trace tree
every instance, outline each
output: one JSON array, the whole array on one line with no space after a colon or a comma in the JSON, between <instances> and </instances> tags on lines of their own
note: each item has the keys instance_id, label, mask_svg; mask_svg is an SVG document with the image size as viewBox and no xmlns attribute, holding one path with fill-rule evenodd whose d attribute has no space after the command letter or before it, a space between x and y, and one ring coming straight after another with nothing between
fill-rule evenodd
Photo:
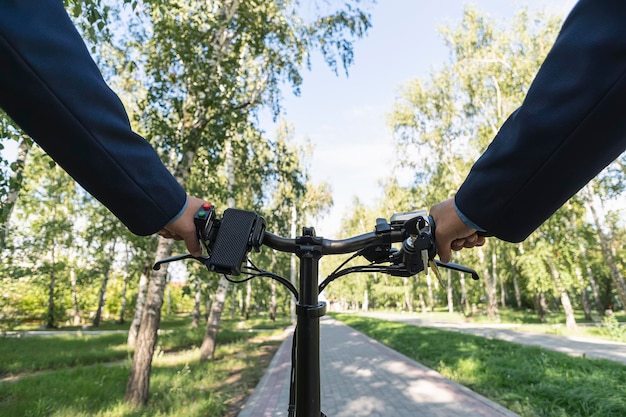
<instances>
[{"instance_id":1,"label":"tree","mask_svg":"<svg viewBox=\"0 0 626 417\"><path fill-rule=\"evenodd\" d=\"M84 232L85 245L91 250L90 256L97 264L102 279L101 280L97 304L92 324L95 327L99 327L105 307L107 288L119 250L122 245L122 241L129 233L122 223L109 212L106 208L90 197L86 197L85 204L82 205L84 213L88 212L89 223Z\"/></svg>"},{"instance_id":2,"label":"tree","mask_svg":"<svg viewBox=\"0 0 626 417\"><path fill-rule=\"evenodd\" d=\"M626 281L623 275L619 269L610 247L611 246L609 237L606 234L604 230L604 226L600 220L599 211L597 207L596 198L590 191L589 186L583 190L582 195L588 209L591 214L602 251L602 254L610 270L610 276L612 280L620 301L626 307Z\"/></svg>"},{"instance_id":3,"label":"tree","mask_svg":"<svg viewBox=\"0 0 626 417\"><path fill-rule=\"evenodd\" d=\"M77 217L75 211L77 197L76 186L72 179L38 149L25 169L25 181L17 212L17 221L26 226L13 236L18 246L12 248L24 255L16 255L25 261L22 266L30 269L30 274L47 278L47 308L44 320L46 327L55 327L60 313L64 307L56 304L61 288L59 282L65 274L65 266L67 265L75 237L74 220Z\"/></svg>"},{"instance_id":4,"label":"tree","mask_svg":"<svg viewBox=\"0 0 626 417\"><path fill-rule=\"evenodd\" d=\"M141 323L147 293L149 276L152 269L150 264L147 261L141 270L138 286L137 297L134 316L131 322L127 339L127 344L130 348L135 346Z\"/></svg>"},{"instance_id":5,"label":"tree","mask_svg":"<svg viewBox=\"0 0 626 417\"><path fill-rule=\"evenodd\" d=\"M467 7L458 25L443 28L441 32L449 51L449 61L434 71L428 80L413 80L405 85L389 117L389 122L398 141L407 148L401 166L415 171L414 192L422 196L426 207L453 196L476 157L482 153L508 115L520 105L531 81L557 35L560 20L541 16L532 19L525 10L518 11L513 22L501 25L482 14L475 7ZM495 317L498 301L497 284L500 279L500 299L504 298L504 278L496 255L503 250L493 242L488 242L486 246L476 252L483 255L479 262L485 280L488 311Z\"/></svg>"},{"instance_id":6,"label":"tree","mask_svg":"<svg viewBox=\"0 0 626 417\"><path fill-rule=\"evenodd\" d=\"M17 136L19 139L16 158L14 162L10 164L10 173L6 172L3 176L6 187L2 187L2 198L0 202L0 251L5 250L8 229L12 213L17 201L23 181L24 171L27 158L32 144L32 140L22 133L15 130L6 116L0 111L0 127L3 127L0 131L5 130L5 134L9 133L13 136Z\"/></svg>"},{"instance_id":7,"label":"tree","mask_svg":"<svg viewBox=\"0 0 626 417\"><path fill-rule=\"evenodd\" d=\"M148 2L124 23L128 30L118 32L125 38L112 40L122 50L127 61L120 67L126 70L133 69L136 77L145 80L146 91L135 119L142 127L142 132L162 154L165 161L169 162L178 181L192 193L211 191L219 195L218 189L193 190L186 186L197 155L202 153L209 158L198 162L207 167L219 166L222 149L228 140L237 136L253 123L255 111L265 103L278 112L281 82L286 81L296 89L301 81L300 72L312 50L320 49L330 65L349 65L352 59L352 40L362 36L369 24L366 14L350 2L326 15L316 16L312 22L307 22L298 16L297 3L268 1L261 2L222 1L213 3L211 8L201 1ZM143 356L153 353L159 320L142 321L127 392L127 401L140 404L147 402L150 360ZM148 310L153 314L162 306L163 273L152 273L144 319ZM172 248L162 241L156 252L166 256Z\"/></svg>"}]
</instances>

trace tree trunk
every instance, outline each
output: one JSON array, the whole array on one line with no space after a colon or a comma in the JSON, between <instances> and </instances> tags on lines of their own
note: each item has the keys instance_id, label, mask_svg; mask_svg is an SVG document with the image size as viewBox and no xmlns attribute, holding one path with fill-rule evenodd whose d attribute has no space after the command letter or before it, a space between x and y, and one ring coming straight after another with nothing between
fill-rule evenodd
<instances>
[{"instance_id":1,"label":"tree trunk","mask_svg":"<svg viewBox=\"0 0 626 417\"><path fill-rule=\"evenodd\" d=\"M112 259L115 252L115 242L113 242L109 252L108 258L103 273L103 277L101 286L99 294L98 303L95 316L92 323L93 327L99 327L99 326L106 301L106 292L112 264Z\"/></svg>"},{"instance_id":2,"label":"tree trunk","mask_svg":"<svg viewBox=\"0 0 626 417\"><path fill-rule=\"evenodd\" d=\"M235 318L235 313L237 301L237 288L238 287L234 286L232 288L232 299L231 310L230 314L232 320L233 319Z\"/></svg>"},{"instance_id":3,"label":"tree trunk","mask_svg":"<svg viewBox=\"0 0 626 417\"><path fill-rule=\"evenodd\" d=\"M269 314L271 321L276 321L277 303L277 294L276 281L272 279L270 283L270 287L271 293L270 297ZM276 251L271 251L272 255L271 256L271 262L269 270L273 272L276 261Z\"/></svg>"},{"instance_id":4,"label":"tree trunk","mask_svg":"<svg viewBox=\"0 0 626 417\"><path fill-rule=\"evenodd\" d=\"M424 297L422 292L421 292L418 294L420 306L423 314L426 314L428 310L425 302Z\"/></svg>"},{"instance_id":5,"label":"tree trunk","mask_svg":"<svg viewBox=\"0 0 626 417\"><path fill-rule=\"evenodd\" d=\"M205 335L200 351L201 355L200 360L204 361L212 359L215 351L217 336L224 304L228 290L229 284L228 280L223 276L221 276L218 283L218 287L211 308L209 316Z\"/></svg>"},{"instance_id":6,"label":"tree trunk","mask_svg":"<svg viewBox=\"0 0 626 417\"><path fill-rule=\"evenodd\" d=\"M518 270L513 264L513 271L512 271L514 287L516 302L519 309L523 308L522 307L522 295L521 290L519 285L518 274ZM520 254L524 254L524 247L522 243L519 243L518 248L518 250Z\"/></svg>"},{"instance_id":7,"label":"tree trunk","mask_svg":"<svg viewBox=\"0 0 626 417\"><path fill-rule=\"evenodd\" d=\"M471 314L471 308L468 297L467 296L467 291L465 278L464 274L460 274L461 297L461 308L463 308L463 314L467 316Z\"/></svg>"},{"instance_id":8,"label":"tree trunk","mask_svg":"<svg viewBox=\"0 0 626 417\"><path fill-rule=\"evenodd\" d=\"M79 306L78 301L77 286L77 282L75 270L73 267L70 270L70 279L72 296L73 316L73 325L80 325L81 321Z\"/></svg>"},{"instance_id":9,"label":"tree trunk","mask_svg":"<svg viewBox=\"0 0 626 417\"><path fill-rule=\"evenodd\" d=\"M121 295L121 304L118 322L120 324L125 324L125 315L127 303L127 296L128 282L130 278L130 275L128 271L129 265L127 261L126 265L126 269L124 273L124 277L122 290Z\"/></svg>"},{"instance_id":10,"label":"tree trunk","mask_svg":"<svg viewBox=\"0 0 626 417\"><path fill-rule=\"evenodd\" d=\"M205 305L205 313L204 318L205 322L208 321L209 315L210 317L210 312L212 307L213 299L215 297L208 296L210 297L207 297Z\"/></svg>"},{"instance_id":11,"label":"tree trunk","mask_svg":"<svg viewBox=\"0 0 626 417\"><path fill-rule=\"evenodd\" d=\"M410 288L409 282L409 278L404 277L403 280L404 298L404 302L407 310L411 313L413 312L413 306ZM366 289L366 295L367 293L367 287ZM364 311L366 311L365 308Z\"/></svg>"},{"instance_id":12,"label":"tree trunk","mask_svg":"<svg viewBox=\"0 0 626 417\"><path fill-rule=\"evenodd\" d=\"M168 286L166 281L165 291L166 289L166 302L167 300L166 307L166 311L167 315L171 315L172 313L172 306L171 289L169 285Z\"/></svg>"},{"instance_id":13,"label":"tree trunk","mask_svg":"<svg viewBox=\"0 0 626 417\"><path fill-rule=\"evenodd\" d=\"M165 289L167 282L167 263L157 271L152 271L148 286L146 301L136 342L136 346L125 396L126 401L134 405L145 405L148 400L152 359L156 345ZM157 259L163 259L170 255L174 244L173 240L159 238L156 256Z\"/></svg>"},{"instance_id":14,"label":"tree trunk","mask_svg":"<svg viewBox=\"0 0 626 417\"><path fill-rule=\"evenodd\" d=\"M276 287L276 282L273 280L271 280L270 285L271 290L270 301L269 312L270 320L275 323L276 317L277 304Z\"/></svg>"},{"instance_id":15,"label":"tree trunk","mask_svg":"<svg viewBox=\"0 0 626 417\"><path fill-rule=\"evenodd\" d=\"M250 317L251 303L252 285L250 280L246 284L246 294L244 308L244 316L247 321Z\"/></svg>"},{"instance_id":16,"label":"tree trunk","mask_svg":"<svg viewBox=\"0 0 626 417\"><path fill-rule=\"evenodd\" d=\"M18 146L16 159L13 165L13 172L12 177L8 180L9 187L8 191L1 205L0 216L0 252L6 247L6 242L10 218L19 195L23 180L23 174L26 161L32 143L30 139L23 135L21 140Z\"/></svg>"},{"instance_id":17,"label":"tree trunk","mask_svg":"<svg viewBox=\"0 0 626 417\"><path fill-rule=\"evenodd\" d=\"M591 306L586 287L583 277L581 269L576 265L575 271L579 284L581 287L581 302L584 310L585 320L590 321L592 320L592 313Z\"/></svg>"},{"instance_id":18,"label":"tree trunk","mask_svg":"<svg viewBox=\"0 0 626 417\"><path fill-rule=\"evenodd\" d=\"M488 318L493 321L496 321L498 318L498 310L497 289L495 273L495 269L492 265L491 271L489 267L485 267L484 280L486 296L487 296L487 306ZM485 256L482 247L478 249L479 262L485 266ZM492 256L492 263L494 262L494 258Z\"/></svg>"},{"instance_id":19,"label":"tree trunk","mask_svg":"<svg viewBox=\"0 0 626 417\"><path fill-rule=\"evenodd\" d=\"M500 284L500 307L506 307L505 294L505 287L504 289L502 274L498 274L497 263L497 248L494 243L492 253L492 260L491 264L494 289L494 299L498 298L497 297L498 284ZM496 315L498 312L497 299L496 302Z\"/></svg>"},{"instance_id":20,"label":"tree trunk","mask_svg":"<svg viewBox=\"0 0 626 417\"><path fill-rule=\"evenodd\" d=\"M296 288L298 288L297 277L298 272L297 267L297 256L294 254L290 254L290 281L292 285ZM295 237L297 233L297 211L295 203L292 206L291 226L290 231L292 237ZM290 313L291 323L296 323L296 298L292 294L290 302Z\"/></svg>"},{"instance_id":21,"label":"tree trunk","mask_svg":"<svg viewBox=\"0 0 626 417\"><path fill-rule=\"evenodd\" d=\"M593 298L596 306L596 309L600 315L604 315L605 309L600 294L600 289L598 284L591 269L588 258L586 249L584 244L581 241L579 245L581 256L582 256L585 267L587 278L592 289Z\"/></svg>"},{"instance_id":22,"label":"tree trunk","mask_svg":"<svg viewBox=\"0 0 626 417\"><path fill-rule=\"evenodd\" d=\"M605 234L598 216L593 197L589 191L583 193L587 206L591 212L601 246L602 253L606 263L609 267L611 278L619 298L622 305L626 307L626 282L617 265L611 250L609 240Z\"/></svg>"},{"instance_id":23,"label":"tree trunk","mask_svg":"<svg viewBox=\"0 0 626 417\"><path fill-rule=\"evenodd\" d=\"M363 312L367 312L369 309L369 292L367 286L363 291L363 296L361 306L361 311Z\"/></svg>"},{"instance_id":24,"label":"tree trunk","mask_svg":"<svg viewBox=\"0 0 626 417\"><path fill-rule=\"evenodd\" d=\"M212 359L215 349L216 343L216 339L221 320L222 312L228 289L229 283L225 276L221 275L219 279L217 292L214 300L212 304L207 322L207 327L201 347L201 361ZM227 207L231 208L235 207L235 201L233 191L236 182L235 175L235 161L232 140L228 139L224 144L225 164L225 168L227 180L227 192L229 197L227 199Z\"/></svg>"},{"instance_id":25,"label":"tree trunk","mask_svg":"<svg viewBox=\"0 0 626 417\"><path fill-rule=\"evenodd\" d=\"M118 323L123 324L125 323L125 317L127 305L127 300L128 284L131 275L129 271L131 266L131 257L130 244L128 241L126 244L125 256L126 254L126 261L124 267L124 274L123 286L121 296L121 304L119 318Z\"/></svg>"},{"instance_id":26,"label":"tree trunk","mask_svg":"<svg viewBox=\"0 0 626 417\"><path fill-rule=\"evenodd\" d=\"M434 300L432 279L430 274L426 274L427 289L428 299L428 307L430 311L434 311L435 304Z\"/></svg>"},{"instance_id":27,"label":"tree trunk","mask_svg":"<svg viewBox=\"0 0 626 417\"><path fill-rule=\"evenodd\" d=\"M561 301L566 317L566 327L571 330L577 330L577 324L575 319L574 312L569 296L566 290L562 284L558 271L552 259L548 257L547 261L555 286L560 295Z\"/></svg>"},{"instance_id":28,"label":"tree trunk","mask_svg":"<svg viewBox=\"0 0 626 417\"><path fill-rule=\"evenodd\" d=\"M500 306L503 308L507 307L506 302L506 289L504 283L503 274L498 274L499 281L500 287Z\"/></svg>"},{"instance_id":29,"label":"tree trunk","mask_svg":"<svg viewBox=\"0 0 626 417\"><path fill-rule=\"evenodd\" d=\"M53 262L50 273L50 278L48 288L48 308L46 318L46 328L55 328L55 318L54 311L55 307L54 296L56 280L56 277L54 269L54 264Z\"/></svg>"},{"instance_id":30,"label":"tree trunk","mask_svg":"<svg viewBox=\"0 0 626 417\"><path fill-rule=\"evenodd\" d=\"M92 322L92 327L99 327L106 298L106 289L109 277L109 268L107 267L104 273L99 293L98 301L98 305L96 311L96 313Z\"/></svg>"},{"instance_id":31,"label":"tree trunk","mask_svg":"<svg viewBox=\"0 0 626 417\"><path fill-rule=\"evenodd\" d=\"M448 309L449 313L454 313L454 305L453 294L452 275L451 270L447 270L446 272L447 276L447 293Z\"/></svg>"},{"instance_id":32,"label":"tree trunk","mask_svg":"<svg viewBox=\"0 0 626 417\"><path fill-rule=\"evenodd\" d=\"M48 285L48 302L46 318L46 328L55 328L55 317L54 312L55 306L54 295L56 283L55 265L56 263L55 245L54 240L50 252L50 277Z\"/></svg>"},{"instance_id":33,"label":"tree trunk","mask_svg":"<svg viewBox=\"0 0 626 417\"><path fill-rule=\"evenodd\" d=\"M139 281L135 312L129 330L127 341L127 344L130 348L135 346L140 326L143 313L148 285L149 275L152 268L147 264L143 269Z\"/></svg>"},{"instance_id":34,"label":"tree trunk","mask_svg":"<svg viewBox=\"0 0 626 417\"><path fill-rule=\"evenodd\" d=\"M191 325L191 328L198 328L199 326L201 311L200 313L201 300L201 295L202 291L201 290L202 286L201 279L197 275L194 280L195 282L195 295L194 300L193 317Z\"/></svg>"},{"instance_id":35,"label":"tree trunk","mask_svg":"<svg viewBox=\"0 0 626 417\"><path fill-rule=\"evenodd\" d=\"M55 284L56 278L53 270L50 274L50 278L48 290L48 307L46 323L46 328L55 328L54 305L54 296Z\"/></svg>"},{"instance_id":36,"label":"tree trunk","mask_svg":"<svg viewBox=\"0 0 626 417\"><path fill-rule=\"evenodd\" d=\"M545 294L546 293L537 291L535 294L535 306L539 321L542 323L545 323L545 315L548 310L547 307L545 298Z\"/></svg>"},{"instance_id":37,"label":"tree trunk","mask_svg":"<svg viewBox=\"0 0 626 417\"><path fill-rule=\"evenodd\" d=\"M517 273L513 272L513 282L515 297L517 308L520 309L522 308L522 301L521 292L517 276Z\"/></svg>"}]
</instances>

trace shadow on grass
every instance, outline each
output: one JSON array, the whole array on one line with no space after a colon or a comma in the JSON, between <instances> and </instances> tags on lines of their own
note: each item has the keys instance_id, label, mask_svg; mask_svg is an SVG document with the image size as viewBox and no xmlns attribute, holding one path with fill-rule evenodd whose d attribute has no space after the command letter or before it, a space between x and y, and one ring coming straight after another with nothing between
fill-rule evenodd
<instances>
[{"instance_id":1,"label":"shadow on grass","mask_svg":"<svg viewBox=\"0 0 626 417\"><path fill-rule=\"evenodd\" d=\"M12 383L0 383L0 414L10 416L122 416L126 417L145 416L234 416L242 403L257 383L281 341L264 336L249 334L247 338L234 337L235 341L225 342L229 337L225 334L214 361L199 363L197 350L182 352L167 358L155 358L151 379L150 400L148 407L132 410L123 403L129 369L127 362L111 366L102 365L55 370L24 378Z\"/></svg>"},{"instance_id":2,"label":"shadow on grass","mask_svg":"<svg viewBox=\"0 0 626 417\"><path fill-rule=\"evenodd\" d=\"M0 378L20 373L63 368L124 360L129 356L129 351L125 344L127 336L123 333L117 333L93 335L86 334L80 335L64 335L42 336L19 338L0 338Z\"/></svg>"},{"instance_id":3,"label":"shadow on grass","mask_svg":"<svg viewBox=\"0 0 626 417\"><path fill-rule=\"evenodd\" d=\"M425 328L357 316L338 314L336 318L401 353L525 417L541 416L546 417L579 416L615 417L626 415L626 367L610 361L576 358L539 348L519 345L508 342L430 328Z\"/></svg>"}]
</instances>

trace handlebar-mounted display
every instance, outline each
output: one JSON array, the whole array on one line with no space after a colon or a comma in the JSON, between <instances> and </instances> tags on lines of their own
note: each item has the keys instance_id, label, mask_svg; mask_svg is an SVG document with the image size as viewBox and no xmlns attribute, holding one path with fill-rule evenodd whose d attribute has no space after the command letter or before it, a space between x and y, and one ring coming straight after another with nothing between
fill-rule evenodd
<instances>
[{"instance_id":1,"label":"handlebar-mounted display","mask_svg":"<svg viewBox=\"0 0 626 417\"><path fill-rule=\"evenodd\" d=\"M206 265L209 270L230 275L240 275L242 264L246 262L247 255L253 247L258 252L261 245L265 228L265 220L254 212L230 208L224 211L222 219L216 219L214 207L209 204L200 208L194 218L199 238L209 255Z\"/></svg>"}]
</instances>

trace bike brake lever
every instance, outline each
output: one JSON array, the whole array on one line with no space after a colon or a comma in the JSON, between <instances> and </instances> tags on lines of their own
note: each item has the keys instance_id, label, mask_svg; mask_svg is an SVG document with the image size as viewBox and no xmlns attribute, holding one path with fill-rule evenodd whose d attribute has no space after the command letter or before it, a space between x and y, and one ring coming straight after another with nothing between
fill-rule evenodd
<instances>
[{"instance_id":1,"label":"bike brake lever","mask_svg":"<svg viewBox=\"0 0 626 417\"><path fill-rule=\"evenodd\" d=\"M197 257L190 254L185 254L183 255L179 255L162 259L156 262L153 267L153 270L159 270L162 264L168 263L181 260L189 259L193 259L198 261L205 265L209 261L209 257L205 255L201 255Z\"/></svg>"},{"instance_id":2,"label":"bike brake lever","mask_svg":"<svg viewBox=\"0 0 626 417\"><path fill-rule=\"evenodd\" d=\"M445 268L465 273L470 274L473 280L479 280L479 276L477 272L474 270L465 266L459 264L451 263L444 263L438 260L435 260L435 264L439 267Z\"/></svg>"}]
</instances>

